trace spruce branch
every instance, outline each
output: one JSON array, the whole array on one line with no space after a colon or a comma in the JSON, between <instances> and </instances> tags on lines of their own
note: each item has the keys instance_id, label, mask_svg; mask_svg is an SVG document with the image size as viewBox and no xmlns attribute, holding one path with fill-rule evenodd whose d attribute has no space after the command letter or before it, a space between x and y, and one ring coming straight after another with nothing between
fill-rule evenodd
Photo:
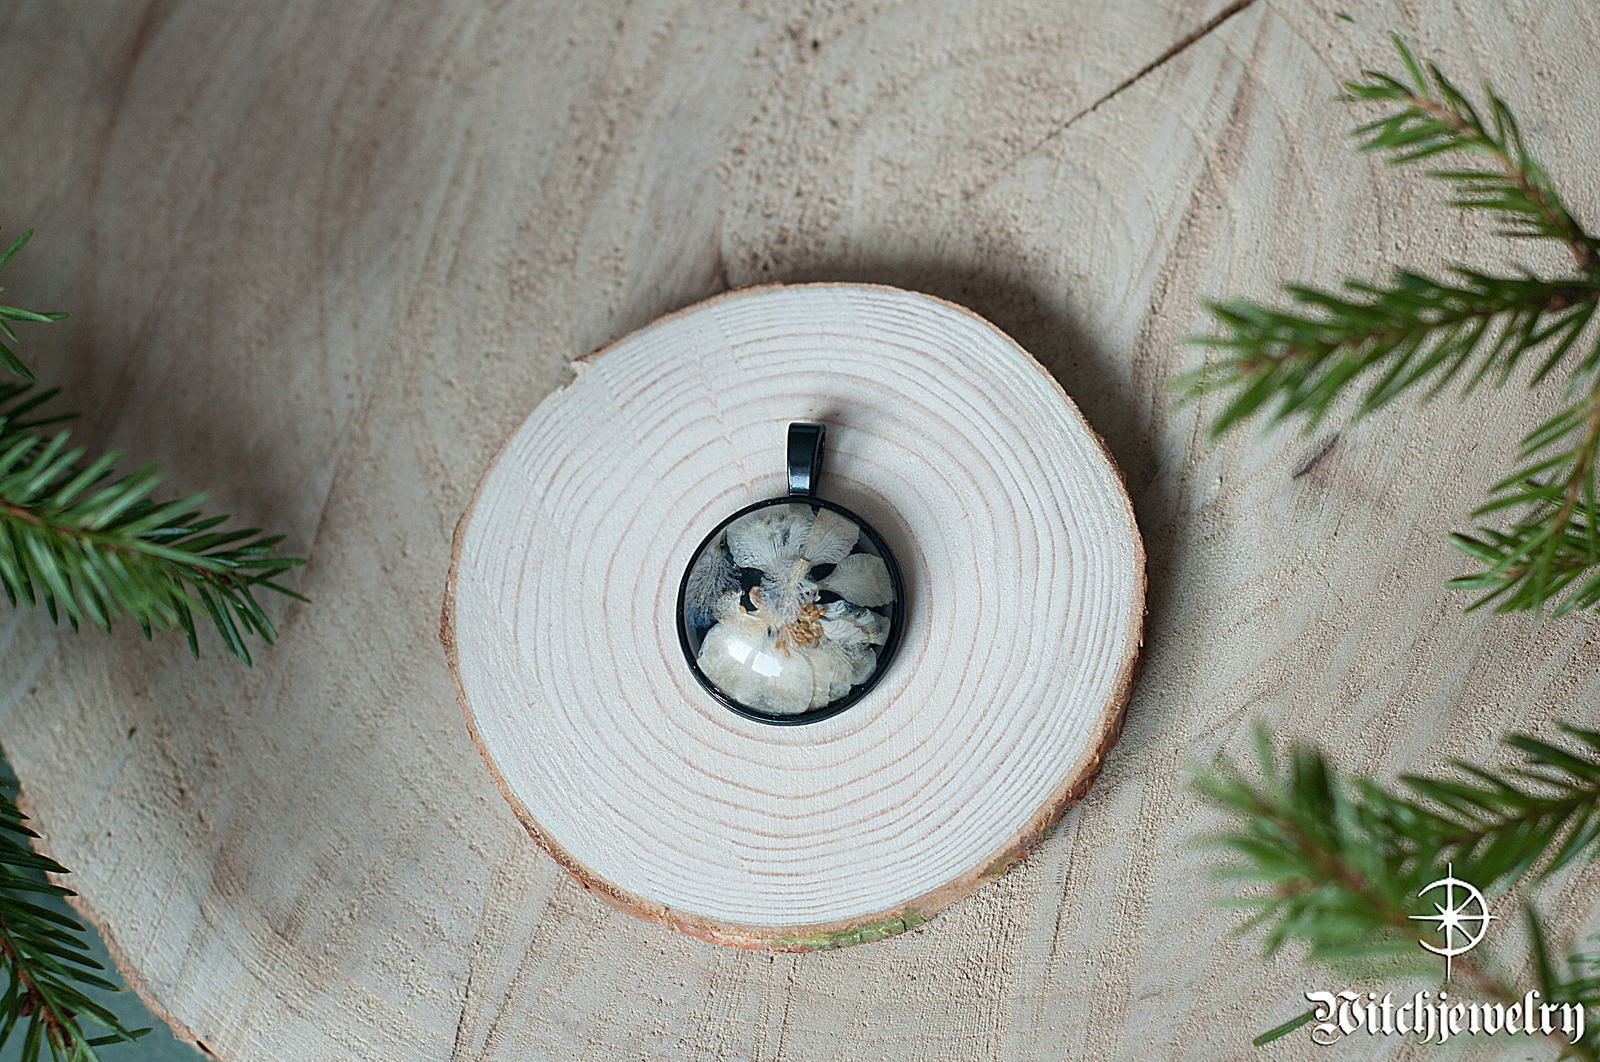
<instances>
[{"instance_id":1,"label":"spruce branch","mask_svg":"<svg viewBox=\"0 0 1600 1062\"><path fill-rule=\"evenodd\" d=\"M0 383L0 587L12 605L42 601L54 622L64 613L73 630L86 620L110 629L115 618L126 615L139 623L149 638L154 629L182 629L195 656L199 652L194 613L203 609L231 654L251 663L246 636L257 635L270 644L276 637L276 630L252 594L255 587L307 600L272 580L304 560L273 555L284 535L266 536L257 528L218 530L228 516L202 517L204 493L161 503L148 498L161 482L154 462L117 478L118 450L83 464L84 448L68 448L69 433L60 431L48 438L37 430L76 417L72 414L41 416L37 410L60 389L35 392L31 383ZM51 322L67 316L0 306L0 319ZM0 362L31 381L33 376L10 349L0 345ZM29 229L0 258L2 269L33 233ZM5 321L0 320L6 335L17 338Z\"/></svg>"},{"instance_id":2,"label":"spruce branch","mask_svg":"<svg viewBox=\"0 0 1600 1062\"><path fill-rule=\"evenodd\" d=\"M27 384L0 385L0 586L12 604L42 600L53 620L63 613L74 628L86 620L111 629L113 619L124 614L139 622L148 637L154 628L183 630L195 655L199 654L194 615L197 605L212 621L229 652L250 663L246 635L257 635L270 644L277 633L251 592L257 587L304 599L272 579L303 560L272 555L284 536L263 536L258 528L215 530L227 516L203 518L199 508L206 494L158 503L147 498L160 482L154 462L113 480L118 451L84 465L82 448L69 448L67 431L47 438L32 431L37 421L16 428L15 410L33 405Z\"/></svg>"},{"instance_id":3,"label":"spruce branch","mask_svg":"<svg viewBox=\"0 0 1600 1062\"><path fill-rule=\"evenodd\" d=\"M1388 827L1397 817L1364 803L1352 786L1343 783L1318 750L1305 746L1291 746L1281 767L1266 732L1258 729L1254 741L1260 782L1253 782L1225 758L1195 775L1194 786L1208 801L1244 816L1243 825L1206 839L1211 845L1228 849L1244 859L1218 871L1219 879L1264 883L1271 891L1226 901L1253 913L1241 929L1267 925L1264 953L1269 957L1296 938L1309 944L1308 961L1358 967L1416 957L1417 926L1408 920L1407 899L1427 884L1431 865L1407 856Z\"/></svg>"},{"instance_id":4,"label":"spruce branch","mask_svg":"<svg viewBox=\"0 0 1600 1062\"><path fill-rule=\"evenodd\" d=\"M1403 270L1384 283L1348 278L1338 290L1285 284L1286 308L1235 298L1207 304L1217 330L1190 341L1212 352L1212 359L1172 383L1184 401L1224 392L1229 398L1210 426L1213 438L1262 412L1273 425L1292 418L1314 428L1345 395L1360 390L1353 416L1365 417L1409 392L1428 399L1457 384L1464 397L1485 382L1502 387L1521 366L1530 365L1529 387L1559 371L1567 377L1571 403L1523 439L1516 470L1494 485L1475 517L1508 511L1510 526L1450 535L1449 542L1483 567L1447 585L1484 592L1469 608L1494 603L1497 611L1537 609L1557 600L1556 612L1600 606L1600 517L1595 484L1600 437L1600 342L1595 325L1600 299L1600 241L1579 224L1526 144L1509 107L1485 85L1487 119L1435 66L1420 64L1400 39L1394 39L1409 80L1370 70L1344 85L1346 101L1388 106L1390 113L1353 131L1362 150L1386 152L1394 165L1454 154L1483 164L1429 172L1454 188L1453 206L1498 216L1507 236L1556 240L1570 251L1579 269L1575 275L1547 278L1525 271L1513 277L1455 265L1443 279Z\"/></svg>"},{"instance_id":5,"label":"spruce branch","mask_svg":"<svg viewBox=\"0 0 1600 1062\"><path fill-rule=\"evenodd\" d=\"M119 992L119 987L94 972L105 968L92 957L81 934L86 930L76 920L26 899L29 894L60 897L75 895L72 891L44 880L40 872L66 874L65 867L32 851L27 842L36 835L9 795L0 793L0 953L9 979L0 1000L0 1045L23 1027L21 1062L37 1062L48 1048L50 1059L95 1062L98 1048L115 1042L134 1042L151 1029L128 1029L112 1012L83 993L84 986ZM106 1034L90 1037L83 1029L85 1020L106 1030Z\"/></svg>"},{"instance_id":6,"label":"spruce branch","mask_svg":"<svg viewBox=\"0 0 1600 1062\"><path fill-rule=\"evenodd\" d=\"M31 311L0 304L0 331L14 343L18 338L8 322L13 321L29 321L46 323L67 318L67 314L59 312L43 312ZM0 340L0 365L15 374L22 376L32 382L35 378L10 347ZM28 229L0 255L0 269L4 268L26 244L32 236L34 230Z\"/></svg>"},{"instance_id":7,"label":"spruce branch","mask_svg":"<svg viewBox=\"0 0 1600 1062\"><path fill-rule=\"evenodd\" d=\"M221 529L228 516L202 516L206 493L161 503L150 498L160 482L155 462L118 476L119 451L87 461L84 447L69 447L70 433L59 430L48 436L41 430L76 416L40 412L59 389L35 390L33 375L10 347L0 341L0 364L29 382L0 383L0 587L13 605L42 601L54 622L64 614L74 630L85 620L110 628L117 617L131 617L150 638L154 629L182 629L195 656L199 651L194 614L203 608L231 654L251 663L246 637L254 635L271 644L277 633L252 593L258 587L307 600L272 579L304 560L275 555L283 535L263 535L258 528ZM149 1030L129 1030L81 991L86 987L118 990L91 971L102 968L88 955L80 923L27 900L28 893L67 897L72 892L38 877L36 872L67 873L64 867L31 851L25 840L34 836L10 797L0 794L0 962L9 980L0 1001L0 1045L23 1026L22 1062L37 1062L47 1047L52 1060L96 1062L98 1046L135 1039ZM49 323L67 316L0 305L0 333L16 343L11 321ZM2 269L30 239L31 229L0 255ZM83 1030L84 1021L103 1026L108 1034L91 1038Z\"/></svg>"},{"instance_id":8,"label":"spruce branch","mask_svg":"<svg viewBox=\"0 0 1600 1062\"><path fill-rule=\"evenodd\" d=\"M1475 516L1514 506L1527 506L1506 531L1479 526L1477 536L1453 532L1448 539L1455 547L1486 566L1482 571L1448 580L1448 587L1487 591L1468 610L1502 598L1496 611L1534 609L1570 590L1553 611L1556 615L1600 604L1600 514L1597 509L1595 483L1596 459L1600 446L1600 373L1595 374L1588 393L1524 438L1520 455L1523 466L1491 488L1491 500L1475 512Z\"/></svg>"},{"instance_id":9,"label":"spruce branch","mask_svg":"<svg viewBox=\"0 0 1600 1062\"><path fill-rule=\"evenodd\" d=\"M1524 910L1535 972L1538 978L1540 992L1547 1002L1558 1005L1573 1004L1587 1008L1600 1008L1600 954L1589 952L1570 954L1559 967L1552 959L1553 950L1537 913L1531 905L1525 905ZM1589 1060L1600 1058L1600 1025L1587 1030L1585 1036L1562 1053L1562 1057L1571 1057Z\"/></svg>"},{"instance_id":10,"label":"spruce branch","mask_svg":"<svg viewBox=\"0 0 1600 1062\"><path fill-rule=\"evenodd\" d=\"M1361 81L1344 81L1344 101L1388 104L1400 108L1386 117L1358 127L1351 135L1361 140L1360 150L1389 152L1392 164L1409 163L1452 152L1483 159L1490 168L1432 170L1428 175L1454 184L1455 196L1450 205L1470 210L1486 210L1501 215L1506 236L1554 239L1566 245L1580 269L1587 273L1600 272L1600 242L1583 230L1566 207L1544 170L1527 148L1512 112L1486 83L1482 88L1491 122L1487 126L1472 103L1432 63L1420 64L1399 36L1390 37L1406 68L1410 84L1380 71L1364 70Z\"/></svg>"},{"instance_id":11,"label":"spruce branch","mask_svg":"<svg viewBox=\"0 0 1600 1062\"><path fill-rule=\"evenodd\" d=\"M1240 298L1208 305L1222 331L1193 339L1194 344L1226 353L1174 382L1188 400L1227 390L1233 396L1209 428L1214 438L1276 401L1270 416L1274 423L1302 415L1313 428L1356 380L1367 382L1356 416L1368 415L1425 381L1429 398L1461 378L1468 393L1488 377L1498 386L1533 352L1545 353L1535 379L1549 375L1583 335L1600 301L1600 277L1553 282L1527 277L1505 277L1458 267L1449 281L1402 270L1385 286L1352 279L1339 292L1301 285L1284 286L1296 306L1280 310Z\"/></svg>"},{"instance_id":12,"label":"spruce branch","mask_svg":"<svg viewBox=\"0 0 1600 1062\"><path fill-rule=\"evenodd\" d=\"M1224 902L1252 913L1240 931L1266 925L1265 953L1270 956L1291 940L1307 944L1307 961L1358 970L1426 956L1419 946L1426 931L1410 915L1422 890L1453 864L1456 876L1474 883L1487 895L1503 894L1519 883L1540 881L1578 860L1593 858L1600 833L1600 733L1563 725L1578 748L1566 748L1521 734L1506 740L1524 755L1522 763L1492 771L1456 761L1454 777L1404 776L1408 797L1364 779L1341 778L1318 749L1291 745L1282 763L1264 729L1254 735L1259 779L1253 780L1225 757L1195 774L1194 785L1209 801L1240 816L1243 821L1205 840L1240 857L1218 872L1218 878L1268 887ZM1536 969L1547 1001L1600 1004L1600 957L1574 955L1559 974L1549 959L1551 950L1531 906L1528 915ZM1519 993L1472 954L1455 955L1454 971L1488 995L1511 1003ZM1600 1031L1569 1050L1575 1057L1600 1060ZM1305 1014L1257 1038L1261 1044L1291 1031L1307 1020Z\"/></svg>"},{"instance_id":13,"label":"spruce branch","mask_svg":"<svg viewBox=\"0 0 1600 1062\"><path fill-rule=\"evenodd\" d=\"M1360 783L1374 807L1382 807L1390 834L1407 839L1415 859L1453 863L1486 893L1502 893L1525 879L1537 884L1581 857L1593 858L1592 844L1600 837L1600 732L1558 723L1562 732L1579 742L1575 751L1525 735L1509 735L1505 743L1523 754L1523 763L1493 771L1460 761L1451 763L1461 777L1446 778L1406 775L1401 779L1417 798L1396 802L1370 783Z\"/></svg>"}]
</instances>

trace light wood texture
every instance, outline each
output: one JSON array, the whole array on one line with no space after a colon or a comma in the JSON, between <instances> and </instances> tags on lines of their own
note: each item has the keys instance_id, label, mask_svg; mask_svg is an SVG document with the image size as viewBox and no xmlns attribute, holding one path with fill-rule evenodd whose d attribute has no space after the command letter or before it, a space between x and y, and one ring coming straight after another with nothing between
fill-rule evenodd
<instances>
[{"instance_id":1,"label":"light wood texture","mask_svg":"<svg viewBox=\"0 0 1600 1062\"><path fill-rule=\"evenodd\" d=\"M214 648L196 665L177 639L56 633L41 614L4 615L0 732L43 831L149 999L230 1062L346 1059L1242 1059L1253 1034L1304 1009L1306 989L1336 986L1292 952L1262 965L1258 937L1233 938L1192 838L1220 823L1186 788L1190 758L1243 751L1252 716L1330 746L1344 765L1386 776L1460 756L1496 761L1500 734L1591 714L1600 694L1595 619L1469 616L1440 582L1464 567L1445 545L1553 396L1521 391L1389 411L1356 427L1203 439L1204 409L1173 409L1162 385L1197 358L1180 340L1201 324L1200 298L1412 264L1505 262L1506 243L1454 214L1424 179L1348 151L1335 79L1363 66L1392 66L1385 34L1395 29L1467 86L1492 78L1582 218L1600 224L1600 24L1589 0L1258 0L1105 102L1094 104L1225 6L1214 2L1093 4L976 0L866 5L754 2L115 4L41 1L0 7L8 146L1 226L40 233L5 273L6 299L75 315L28 331L24 347L43 378L67 386L82 442L170 456L171 488L216 487L220 509L280 530L311 561L294 582L315 604L276 607L285 638L247 671ZM920 929L873 946L778 957L714 947L594 904L526 837L471 744L437 638L454 524L499 444L598 346L729 286L801 280L868 281L929 292L973 308L1031 350L1071 395L1123 470L1150 558L1144 670L1100 782L1031 858ZM1585 871L1540 895L1557 934L1591 932L1600 879ZM1328 1057L1296 1035L1273 1058Z\"/></svg>"},{"instance_id":2,"label":"light wood texture","mask_svg":"<svg viewBox=\"0 0 1600 1062\"><path fill-rule=\"evenodd\" d=\"M913 927L1017 861L1087 792L1119 730L1137 658L1144 603L1143 552L1120 476L1057 383L1009 339L970 312L925 296L858 284L760 288L720 297L651 325L581 362L577 382L546 399L496 456L457 532L441 632L472 732L504 793L532 833L583 886L623 910L720 943L795 951L882 939ZM790 419L819 420L830 427L819 496L844 504L884 535L902 566L909 615L904 645L882 681L860 702L828 721L777 728L734 715L697 685L677 636L678 584L699 543L729 513L786 492L786 429Z\"/></svg>"}]
</instances>

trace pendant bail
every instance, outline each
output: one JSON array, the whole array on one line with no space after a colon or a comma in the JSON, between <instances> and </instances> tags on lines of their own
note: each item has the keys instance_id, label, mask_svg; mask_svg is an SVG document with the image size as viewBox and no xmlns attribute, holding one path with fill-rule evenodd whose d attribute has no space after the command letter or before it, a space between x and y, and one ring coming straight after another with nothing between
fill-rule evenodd
<instances>
[{"instance_id":1,"label":"pendant bail","mask_svg":"<svg viewBox=\"0 0 1600 1062\"><path fill-rule=\"evenodd\" d=\"M789 493L792 496L815 496L821 466L826 426L817 423L793 422L788 427L787 456Z\"/></svg>"}]
</instances>

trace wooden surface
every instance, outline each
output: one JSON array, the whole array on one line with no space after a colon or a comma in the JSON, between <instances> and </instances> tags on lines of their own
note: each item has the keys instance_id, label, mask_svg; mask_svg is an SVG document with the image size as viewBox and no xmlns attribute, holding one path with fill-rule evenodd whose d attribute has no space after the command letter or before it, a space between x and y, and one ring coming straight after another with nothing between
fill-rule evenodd
<instances>
[{"instance_id":1,"label":"wooden surface","mask_svg":"<svg viewBox=\"0 0 1600 1062\"><path fill-rule=\"evenodd\" d=\"M913 928L1017 862L1088 792L1120 730L1138 656L1144 613L1144 555L1120 474L1053 378L991 324L952 304L880 285L768 285L717 297L652 324L580 362L578 381L545 400L497 453L456 533L440 633L474 739L527 830L588 890L619 909L718 943L791 952L870 942ZM904 644L880 682L844 713L803 726L776 726L734 715L695 682L679 644L679 584L700 543L732 512L787 493L787 426L796 417L828 425L819 497L846 506L885 536L903 574ZM824 703L832 694L833 661L798 623L757 650L776 674L803 676L805 705L817 706L814 660ZM804 568L785 558L750 599L778 598ZM826 549L813 527L845 534L809 510L795 549ZM817 634L864 635L843 617L818 622ZM750 532L739 539L742 566L762 557ZM844 552L823 557L833 573L848 570Z\"/></svg>"},{"instance_id":2,"label":"wooden surface","mask_svg":"<svg viewBox=\"0 0 1600 1062\"><path fill-rule=\"evenodd\" d=\"M1345 765L1385 775L1463 755L1494 761L1503 731L1594 715L1600 658L1594 618L1467 617L1439 581L1462 568L1444 546L1550 397L1504 394L1386 413L1357 427L1202 441L1203 410L1173 410L1161 385L1196 356L1181 345L1201 297L1450 258L1495 265L1506 245L1441 206L1435 188L1347 151L1334 79L1364 65L1392 66L1384 35L1397 29L1467 86L1491 77L1585 220L1600 221L1598 19L1591 3L1256 0L1114 95L1113 90L1223 9L1220 3L630 4L10 3L0 9L8 179L0 226L40 234L7 272L7 298L75 316L27 334L32 363L83 411L82 440L169 456L173 489L215 485L222 508L281 530L311 561L294 584L317 603L279 609L284 641L245 671L211 645L195 665L177 639L56 634L40 614L5 620L0 732L43 830L149 998L225 1059L1228 1059L1334 979L1288 955L1262 966L1256 937L1232 938L1191 838L1219 823L1185 788L1190 758L1241 748L1252 716L1327 744ZM817 279L886 282L970 305L1039 356L1105 439L1126 477L1151 560L1145 671L1099 785L1034 857L918 931L867 948L777 957L714 947L617 914L585 897L517 825L468 738L436 636L452 527L495 448L592 348L730 285ZM1591 872L1544 890L1556 931L1591 931L1600 882ZM1323 1057L1297 1036L1276 1057Z\"/></svg>"}]
</instances>

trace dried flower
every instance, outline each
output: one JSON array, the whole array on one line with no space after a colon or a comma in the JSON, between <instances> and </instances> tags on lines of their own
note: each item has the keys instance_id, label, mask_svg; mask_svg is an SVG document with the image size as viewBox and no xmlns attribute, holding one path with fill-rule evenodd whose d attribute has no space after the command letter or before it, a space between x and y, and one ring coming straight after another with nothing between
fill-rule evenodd
<instances>
[{"instance_id":1,"label":"dried flower","mask_svg":"<svg viewBox=\"0 0 1600 1062\"><path fill-rule=\"evenodd\" d=\"M894 602L894 587L884 560L874 553L857 550L861 537L859 525L835 510L796 503L765 507L732 523L695 563L685 590L685 616L695 627L710 625L696 659L702 673L729 697L751 708L775 714L796 714L832 703L871 675L889 631L889 618L872 610Z\"/></svg>"}]
</instances>

